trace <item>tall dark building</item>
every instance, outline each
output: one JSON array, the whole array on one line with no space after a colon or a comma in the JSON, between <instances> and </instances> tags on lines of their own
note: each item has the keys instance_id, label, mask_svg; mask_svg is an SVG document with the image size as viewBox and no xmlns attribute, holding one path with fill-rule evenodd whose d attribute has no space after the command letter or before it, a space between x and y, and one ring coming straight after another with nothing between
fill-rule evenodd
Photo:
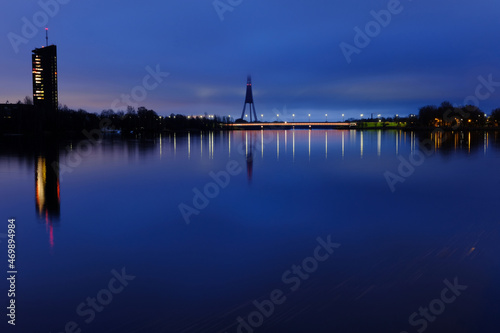
<instances>
[{"instance_id":1,"label":"tall dark building","mask_svg":"<svg viewBox=\"0 0 500 333\"><path fill-rule=\"evenodd\" d=\"M49 122L58 109L58 95L57 72L57 49L55 45L51 45L40 48L33 49L32 60L33 86L33 101L36 108L43 111L47 115Z\"/></svg>"}]
</instances>

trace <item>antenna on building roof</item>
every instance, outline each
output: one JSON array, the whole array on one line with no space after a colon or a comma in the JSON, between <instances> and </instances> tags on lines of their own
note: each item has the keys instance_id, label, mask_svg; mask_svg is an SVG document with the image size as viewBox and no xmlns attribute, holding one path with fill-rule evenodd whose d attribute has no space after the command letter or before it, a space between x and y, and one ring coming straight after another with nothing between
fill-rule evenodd
<instances>
[{"instance_id":1,"label":"antenna on building roof","mask_svg":"<svg viewBox=\"0 0 500 333\"><path fill-rule=\"evenodd\" d=\"M45 28L46 32L46 46L50 45L48 43L48 28Z\"/></svg>"}]
</instances>

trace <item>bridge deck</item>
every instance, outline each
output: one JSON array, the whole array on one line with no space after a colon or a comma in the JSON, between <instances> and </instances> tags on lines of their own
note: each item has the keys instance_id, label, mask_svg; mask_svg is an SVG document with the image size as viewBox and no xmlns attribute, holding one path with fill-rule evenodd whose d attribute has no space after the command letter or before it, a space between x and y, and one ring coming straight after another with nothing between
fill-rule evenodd
<instances>
[{"instance_id":1,"label":"bridge deck","mask_svg":"<svg viewBox=\"0 0 500 333\"><path fill-rule=\"evenodd\" d=\"M357 127L357 123L335 122L284 122L268 123L264 122L260 123L259 122L255 123L239 123L225 124L229 127L242 128L261 128L270 127L274 128L279 127L302 127L311 128L315 127L324 128L324 127L347 128Z\"/></svg>"}]
</instances>

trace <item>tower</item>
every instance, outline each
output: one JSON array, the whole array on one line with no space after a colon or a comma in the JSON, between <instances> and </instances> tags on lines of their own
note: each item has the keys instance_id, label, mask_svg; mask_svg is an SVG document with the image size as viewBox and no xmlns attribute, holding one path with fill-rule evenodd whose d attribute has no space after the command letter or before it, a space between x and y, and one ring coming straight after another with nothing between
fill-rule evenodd
<instances>
[{"instance_id":1,"label":"tower","mask_svg":"<svg viewBox=\"0 0 500 333\"><path fill-rule=\"evenodd\" d=\"M253 99L251 77L250 74L247 78L247 85L245 101L242 113L241 119L244 119L246 107L247 104L249 104L250 122L256 122L257 118ZM252 107L253 109L253 121L252 118Z\"/></svg>"},{"instance_id":2,"label":"tower","mask_svg":"<svg viewBox=\"0 0 500 333\"><path fill-rule=\"evenodd\" d=\"M55 126L56 116L58 109L58 95L57 72L57 49L55 45L52 45L34 49L32 56L32 69L33 91L33 101L34 105L43 115L45 128Z\"/></svg>"}]
</instances>

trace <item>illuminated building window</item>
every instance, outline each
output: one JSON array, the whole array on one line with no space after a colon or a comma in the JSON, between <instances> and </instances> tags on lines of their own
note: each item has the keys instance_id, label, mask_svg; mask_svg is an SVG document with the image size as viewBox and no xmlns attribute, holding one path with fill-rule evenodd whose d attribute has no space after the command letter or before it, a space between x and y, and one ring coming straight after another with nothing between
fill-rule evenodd
<instances>
[{"instance_id":1,"label":"illuminated building window","mask_svg":"<svg viewBox=\"0 0 500 333\"><path fill-rule=\"evenodd\" d=\"M57 49L55 45L51 45L46 47L35 49L33 50L32 59L33 90L34 104L41 109L49 110L54 112L58 110L57 77ZM48 98L44 98L46 94Z\"/></svg>"}]
</instances>

